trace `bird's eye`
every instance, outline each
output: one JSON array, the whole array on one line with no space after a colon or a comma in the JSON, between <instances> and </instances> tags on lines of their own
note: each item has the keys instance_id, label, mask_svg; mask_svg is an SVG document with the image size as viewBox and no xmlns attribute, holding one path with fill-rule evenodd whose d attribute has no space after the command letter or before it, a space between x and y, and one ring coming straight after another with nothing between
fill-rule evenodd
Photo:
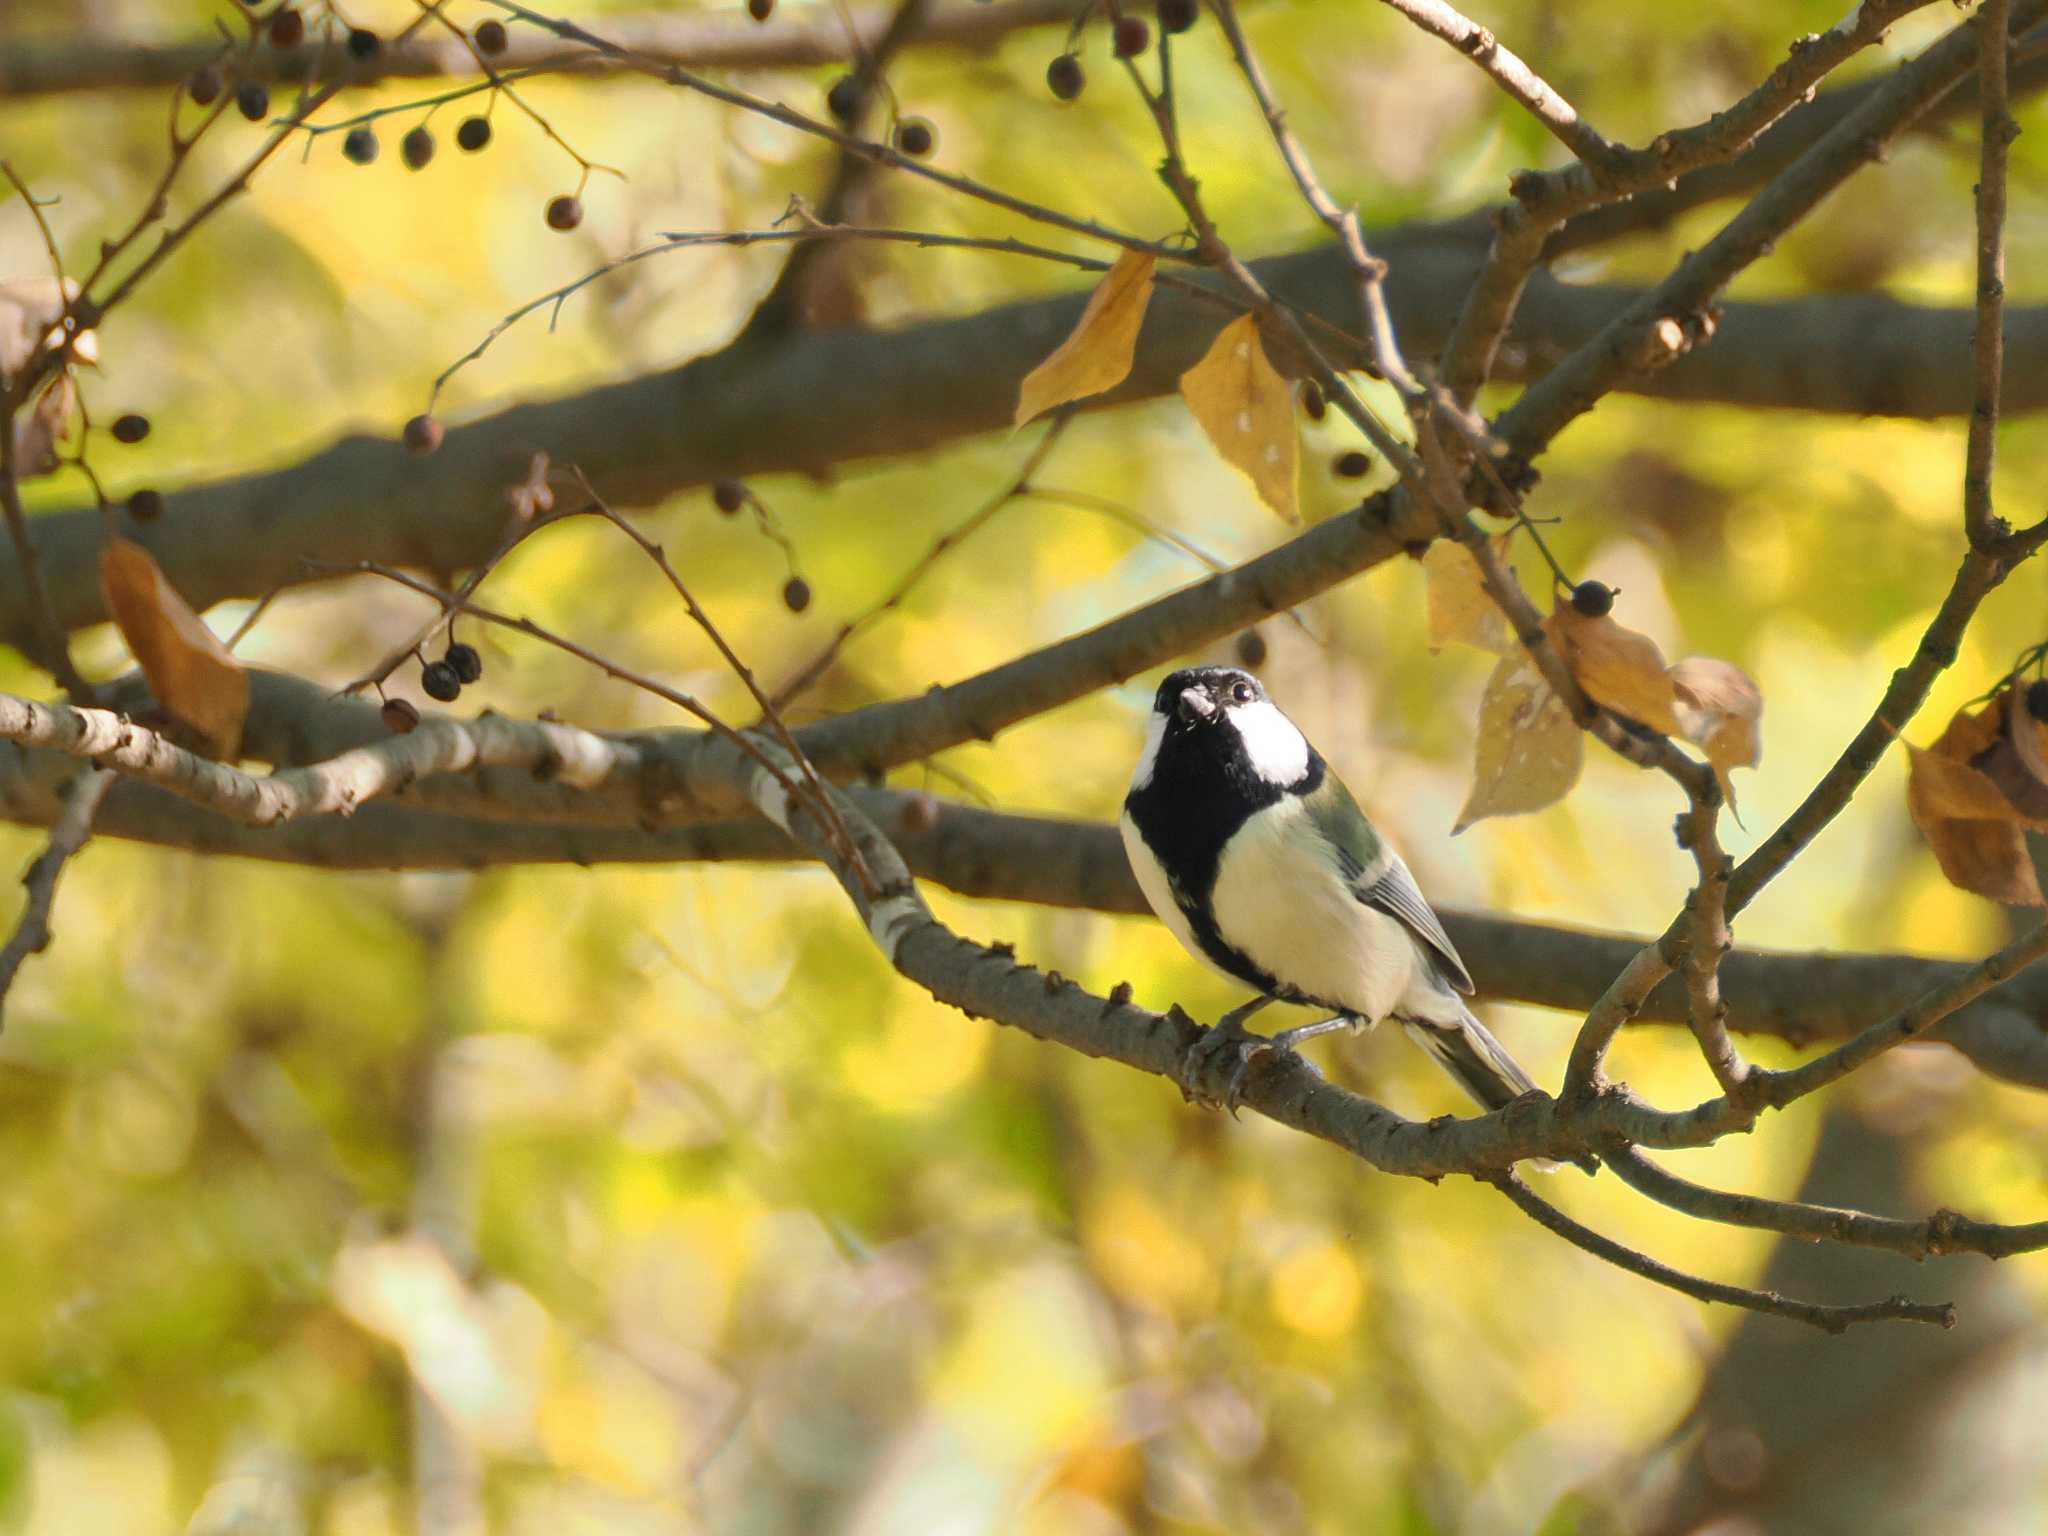
<instances>
[{"instance_id":1,"label":"bird's eye","mask_svg":"<svg viewBox=\"0 0 2048 1536\"><path fill-rule=\"evenodd\" d=\"M1233 686L1232 697L1237 704L1246 704L1252 702L1256 696L1256 691L1250 683L1240 682Z\"/></svg>"}]
</instances>

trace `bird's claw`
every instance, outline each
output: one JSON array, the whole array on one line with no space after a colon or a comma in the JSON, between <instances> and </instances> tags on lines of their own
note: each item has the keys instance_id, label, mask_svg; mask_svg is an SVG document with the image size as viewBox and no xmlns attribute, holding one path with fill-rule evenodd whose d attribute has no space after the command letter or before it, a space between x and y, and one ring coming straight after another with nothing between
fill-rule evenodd
<instances>
[{"instance_id":1,"label":"bird's claw","mask_svg":"<svg viewBox=\"0 0 2048 1536\"><path fill-rule=\"evenodd\" d=\"M1236 1020L1227 1016L1206 1031L1189 1047L1182 1064L1181 1085L1184 1096L1191 1101L1223 1108L1236 1119L1244 1082L1257 1056L1276 1048L1272 1039L1247 1032ZM1221 1100L1214 1100L1202 1090L1202 1081L1213 1071L1218 1059L1233 1054L1237 1059Z\"/></svg>"}]
</instances>

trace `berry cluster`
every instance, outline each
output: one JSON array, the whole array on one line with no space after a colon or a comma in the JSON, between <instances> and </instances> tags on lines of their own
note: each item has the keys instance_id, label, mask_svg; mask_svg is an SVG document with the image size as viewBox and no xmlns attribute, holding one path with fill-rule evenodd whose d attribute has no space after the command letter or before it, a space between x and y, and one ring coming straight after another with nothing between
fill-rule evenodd
<instances>
[{"instance_id":1,"label":"berry cluster","mask_svg":"<svg viewBox=\"0 0 2048 1536\"><path fill-rule=\"evenodd\" d=\"M451 640L441 659L424 663L421 672L421 689L436 702L450 703L458 698L464 686L477 682L482 677L482 659L476 648L466 643ZM386 728L397 734L407 734L419 725L420 717L417 707L402 698L386 698L381 705L381 715Z\"/></svg>"},{"instance_id":2,"label":"berry cluster","mask_svg":"<svg viewBox=\"0 0 2048 1536\"><path fill-rule=\"evenodd\" d=\"M1055 98L1071 102L1082 93L1087 79L1075 49L1081 33L1078 23L1069 38L1068 48L1052 60L1047 69L1047 86ZM1151 46L1151 25L1140 15L1117 12L1112 6L1111 44L1114 57L1126 60L1138 58ZM1155 10L1160 33L1170 35L1185 32L1199 20L1199 0L1158 0Z\"/></svg>"}]
</instances>

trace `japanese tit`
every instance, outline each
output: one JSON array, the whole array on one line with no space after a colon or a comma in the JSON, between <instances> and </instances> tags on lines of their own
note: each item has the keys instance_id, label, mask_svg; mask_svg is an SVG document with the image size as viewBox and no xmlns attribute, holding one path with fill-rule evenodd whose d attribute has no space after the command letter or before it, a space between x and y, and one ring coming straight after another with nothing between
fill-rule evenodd
<instances>
[{"instance_id":1,"label":"japanese tit","mask_svg":"<svg viewBox=\"0 0 2048 1536\"><path fill-rule=\"evenodd\" d=\"M1284 1048L1331 1029L1365 1027L1391 1016L1485 1109L1497 1109L1533 1088L1532 1080L1464 1004L1474 983L1407 868L1298 728L1270 700L1256 678L1232 667L1177 670L1160 684L1119 824L1129 860L1151 908L1191 953L1258 994L1211 1031L1219 1045L1238 1044L1245 1067L1257 1049ZM1336 1017L1258 1041L1240 1030L1243 1020L1275 999L1330 1009Z\"/></svg>"}]
</instances>

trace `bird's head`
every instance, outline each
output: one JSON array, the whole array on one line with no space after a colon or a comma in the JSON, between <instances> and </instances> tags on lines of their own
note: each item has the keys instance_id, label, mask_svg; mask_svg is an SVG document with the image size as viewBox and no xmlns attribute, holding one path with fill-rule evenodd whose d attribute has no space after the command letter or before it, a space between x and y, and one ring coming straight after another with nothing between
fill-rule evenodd
<instances>
[{"instance_id":1,"label":"bird's head","mask_svg":"<svg viewBox=\"0 0 2048 1536\"><path fill-rule=\"evenodd\" d=\"M1276 788L1292 787L1309 774L1313 752L1303 735L1272 702L1255 676L1236 668L1204 667L1179 670L1166 677L1156 691L1146 746L1133 784L1145 785L1162 761L1180 770L1206 766L1250 778Z\"/></svg>"}]
</instances>

